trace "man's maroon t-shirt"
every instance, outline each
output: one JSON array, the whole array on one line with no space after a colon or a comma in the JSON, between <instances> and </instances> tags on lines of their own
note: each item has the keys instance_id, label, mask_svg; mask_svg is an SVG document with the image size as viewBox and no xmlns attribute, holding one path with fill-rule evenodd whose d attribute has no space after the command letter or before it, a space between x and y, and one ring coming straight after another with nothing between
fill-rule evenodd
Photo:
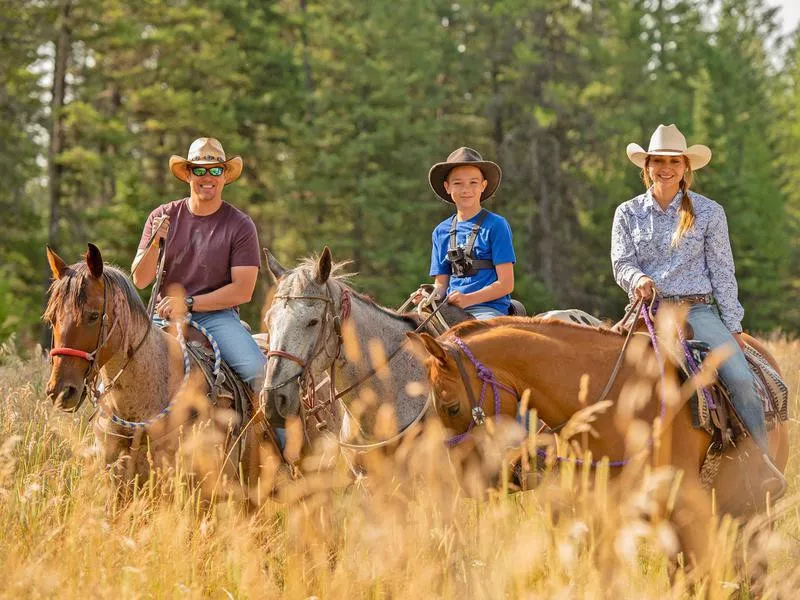
<instances>
[{"instance_id":1,"label":"man's maroon t-shirt","mask_svg":"<svg viewBox=\"0 0 800 600\"><path fill-rule=\"evenodd\" d=\"M187 295L198 295L213 291L231 283L231 267L244 266L260 266L260 252L256 227L251 218L225 201L215 213L205 216L194 215L189 211L188 197L159 206L151 212L146 222L138 248L142 250L151 236L153 223L165 214L170 217L162 290L166 291L171 283L178 283L185 289Z\"/></svg>"}]
</instances>

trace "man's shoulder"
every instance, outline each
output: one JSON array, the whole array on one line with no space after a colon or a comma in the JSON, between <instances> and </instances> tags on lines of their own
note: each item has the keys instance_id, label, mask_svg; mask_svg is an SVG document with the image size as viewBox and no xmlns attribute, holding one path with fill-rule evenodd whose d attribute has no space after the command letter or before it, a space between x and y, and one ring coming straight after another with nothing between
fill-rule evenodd
<instances>
[{"instance_id":1,"label":"man's shoulder","mask_svg":"<svg viewBox=\"0 0 800 600\"><path fill-rule=\"evenodd\" d=\"M509 227L508 221L502 216L496 213L486 210L487 214L483 221L482 225L488 228L499 226Z\"/></svg>"},{"instance_id":2,"label":"man's shoulder","mask_svg":"<svg viewBox=\"0 0 800 600\"><path fill-rule=\"evenodd\" d=\"M223 201L223 204L221 210L225 211L224 213L224 217L226 221L236 226L255 227L254 221L247 213L227 202Z\"/></svg>"},{"instance_id":3,"label":"man's shoulder","mask_svg":"<svg viewBox=\"0 0 800 600\"><path fill-rule=\"evenodd\" d=\"M434 235L443 235L448 234L451 226L454 215L450 215L436 226L433 231Z\"/></svg>"},{"instance_id":4,"label":"man's shoulder","mask_svg":"<svg viewBox=\"0 0 800 600\"><path fill-rule=\"evenodd\" d=\"M162 204L154 209L151 214L156 216L167 215L174 217L185 205L188 198L182 198L166 203Z\"/></svg>"}]
</instances>

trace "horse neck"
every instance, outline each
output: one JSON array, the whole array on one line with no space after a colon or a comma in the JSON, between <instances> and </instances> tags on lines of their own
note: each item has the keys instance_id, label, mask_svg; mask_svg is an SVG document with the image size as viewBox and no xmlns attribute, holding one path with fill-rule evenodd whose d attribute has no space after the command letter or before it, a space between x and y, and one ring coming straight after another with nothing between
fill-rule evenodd
<instances>
[{"instance_id":1,"label":"horse neck","mask_svg":"<svg viewBox=\"0 0 800 600\"><path fill-rule=\"evenodd\" d=\"M418 415L425 402L425 395L409 395L406 389L407 384L412 381L425 382L424 366L411 352L408 346L406 334L415 328L402 317L392 314L355 294L351 294L351 308L349 319L359 350L360 358L354 361L349 359L343 349L341 353L342 366L337 372L336 388L343 389L360 381L382 362L374 366L370 348L377 340L383 351L384 359L388 359L394 352L400 349L391 362L391 366L385 366L369 377L350 396L357 397L361 391L374 390L376 406L388 403L393 406L399 427L407 425Z\"/></svg>"},{"instance_id":2,"label":"horse neck","mask_svg":"<svg viewBox=\"0 0 800 600\"><path fill-rule=\"evenodd\" d=\"M531 392L529 407L535 408L539 417L552 427L562 424L581 409L597 400L607 383L622 345L622 338L590 330L584 331L565 325L543 325L532 329L505 328L485 331L469 340L464 340L477 358L492 370L500 381L514 388L519 396L528 388ZM581 378L585 373L589 376L588 384L581 398ZM613 393L624 379L626 373L621 373L612 390L611 399L616 397Z\"/></svg>"},{"instance_id":3,"label":"horse neck","mask_svg":"<svg viewBox=\"0 0 800 600\"><path fill-rule=\"evenodd\" d=\"M125 351L121 349L115 352L105 365L100 369L100 376L106 386L123 369L113 387L102 400L118 416L127 420L140 421L156 415L168 402L177 389L183 375L181 353L177 340L153 324L149 324L150 329L141 346L129 360ZM145 335L145 327L139 327L131 335L135 348Z\"/></svg>"}]
</instances>

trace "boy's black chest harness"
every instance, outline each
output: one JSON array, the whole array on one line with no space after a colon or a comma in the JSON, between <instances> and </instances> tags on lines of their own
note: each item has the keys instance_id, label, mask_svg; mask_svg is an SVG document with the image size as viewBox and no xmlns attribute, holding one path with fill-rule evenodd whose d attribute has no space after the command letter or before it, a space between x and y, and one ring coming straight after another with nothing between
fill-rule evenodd
<instances>
[{"instance_id":1,"label":"boy's black chest harness","mask_svg":"<svg viewBox=\"0 0 800 600\"><path fill-rule=\"evenodd\" d=\"M473 259L473 250L480 228L488 213L485 209L482 209L476 221L473 225L463 248L458 246L456 241L457 215L454 215L449 232L449 241L446 258L450 262L453 275L458 277L473 276L481 269L490 269L494 268L494 264L491 260Z\"/></svg>"}]
</instances>

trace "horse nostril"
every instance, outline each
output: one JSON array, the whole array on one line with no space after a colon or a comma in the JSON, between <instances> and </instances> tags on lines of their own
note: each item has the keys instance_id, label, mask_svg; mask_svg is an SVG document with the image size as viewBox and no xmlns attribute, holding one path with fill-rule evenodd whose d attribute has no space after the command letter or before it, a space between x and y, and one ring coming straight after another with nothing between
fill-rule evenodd
<instances>
[{"instance_id":1,"label":"horse nostril","mask_svg":"<svg viewBox=\"0 0 800 600\"><path fill-rule=\"evenodd\" d=\"M74 385L68 385L70 384L64 386L59 394L54 398L50 396L56 406L66 407L69 406L69 401L76 395L77 389Z\"/></svg>"}]
</instances>

